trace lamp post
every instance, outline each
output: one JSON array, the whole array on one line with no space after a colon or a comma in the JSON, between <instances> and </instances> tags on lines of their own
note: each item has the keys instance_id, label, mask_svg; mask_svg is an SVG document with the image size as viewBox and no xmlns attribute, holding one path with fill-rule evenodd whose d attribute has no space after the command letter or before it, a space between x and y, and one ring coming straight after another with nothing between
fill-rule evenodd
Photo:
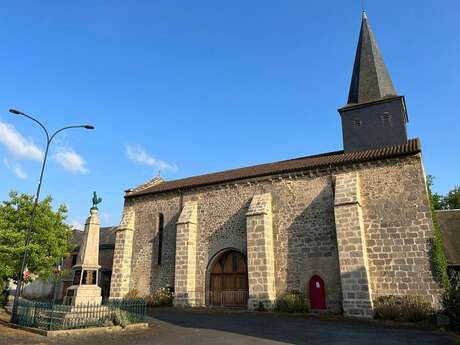
<instances>
[{"instance_id":1,"label":"lamp post","mask_svg":"<svg viewBox=\"0 0 460 345\"><path fill-rule=\"evenodd\" d=\"M25 249L22 259L21 269L18 278L12 311L11 322L16 323L17 319L17 311L19 299L21 294L23 279L23 273L26 266L29 252L28 246L30 243L32 230L41 188L41 186L49 148L51 142L57 134L65 130L75 128L94 129L95 127L91 125L81 125L67 126L57 130L50 136L45 126L38 120L33 117L15 109L10 109L9 112L15 115L20 115L28 118L37 123L45 132L47 141L39 181L37 188L34 202L26 236Z\"/></svg>"}]
</instances>

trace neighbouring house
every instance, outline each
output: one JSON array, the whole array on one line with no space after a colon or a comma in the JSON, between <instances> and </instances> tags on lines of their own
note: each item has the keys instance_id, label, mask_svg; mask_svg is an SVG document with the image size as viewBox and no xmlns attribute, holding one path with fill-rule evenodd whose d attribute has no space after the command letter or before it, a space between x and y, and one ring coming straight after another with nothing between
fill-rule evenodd
<instances>
[{"instance_id":1,"label":"neighbouring house","mask_svg":"<svg viewBox=\"0 0 460 345\"><path fill-rule=\"evenodd\" d=\"M361 27L347 104L339 109L343 135L343 150L169 181L157 178L126 192L122 221L116 231L114 262L110 293L110 298L122 298L131 290L137 290L142 295L150 294L163 287L174 286L176 306L238 306L253 310L262 306L271 309L282 294L295 290L302 292L311 309L343 313L350 316L372 317L375 298L387 295L419 295L434 306L439 306L440 286L436 281L430 266L430 241L434 235L420 141L407 138L408 117L405 98L396 92L370 27L367 15L363 13ZM281 140L290 133L267 133L267 140ZM311 128L311 119L303 123L293 122L292 126L305 126L305 136ZM288 116L279 121L290 121Z\"/></svg>"},{"instance_id":2,"label":"neighbouring house","mask_svg":"<svg viewBox=\"0 0 460 345\"><path fill-rule=\"evenodd\" d=\"M110 293L110 288L115 244L115 235L116 227L100 227L99 258L99 265L101 266L99 276L99 280L98 284L101 288L102 298L108 298ZM64 278L62 280L58 287L57 297L60 301L66 294L67 288L72 285L73 275L72 268L76 263L78 253L84 232L80 230L72 230L72 243L76 246L73 252L64 260L63 267L69 274Z\"/></svg>"},{"instance_id":3,"label":"neighbouring house","mask_svg":"<svg viewBox=\"0 0 460 345\"><path fill-rule=\"evenodd\" d=\"M443 238L443 242L449 270L460 271L460 209L455 209L451 210L437 210L436 212L437 220L441 230Z\"/></svg>"}]
</instances>

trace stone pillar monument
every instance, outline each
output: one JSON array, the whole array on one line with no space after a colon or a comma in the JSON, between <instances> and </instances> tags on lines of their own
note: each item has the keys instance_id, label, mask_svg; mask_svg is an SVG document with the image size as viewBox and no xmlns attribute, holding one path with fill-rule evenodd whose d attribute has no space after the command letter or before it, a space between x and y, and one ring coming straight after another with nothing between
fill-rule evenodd
<instances>
[{"instance_id":1,"label":"stone pillar monument","mask_svg":"<svg viewBox=\"0 0 460 345\"><path fill-rule=\"evenodd\" d=\"M96 206L102 199L98 199L94 192L93 202L93 206L90 210L90 215L86 220L83 238L79 251L76 264L72 268L74 275L73 284L67 289L66 303L75 306L82 304L100 304L102 299L101 294L101 289L98 285L98 275L100 267L98 263L100 222L98 216L98 209Z\"/></svg>"}]
</instances>

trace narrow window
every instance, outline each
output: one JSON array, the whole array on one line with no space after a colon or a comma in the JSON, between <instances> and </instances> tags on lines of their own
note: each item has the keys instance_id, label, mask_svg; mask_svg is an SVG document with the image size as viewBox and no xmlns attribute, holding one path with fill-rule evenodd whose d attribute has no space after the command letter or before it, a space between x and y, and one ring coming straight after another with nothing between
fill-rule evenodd
<instances>
[{"instance_id":1,"label":"narrow window","mask_svg":"<svg viewBox=\"0 0 460 345\"><path fill-rule=\"evenodd\" d=\"M158 251L157 264L160 265L161 265L162 261L162 249L163 235L164 221L164 217L162 213L159 214L158 223Z\"/></svg>"},{"instance_id":2,"label":"narrow window","mask_svg":"<svg viewBox=\"0 0 460 345\"><path fill-rule=\"evenodd\" d=\"M392 118L390 113L388 112L386 112L381 115L381 119L384 126L391 127L392 125Z\"/></svg>"},{"instance_id":3,"label":"narrow window","mask_svg":"<svg viewBox=\"0 0 460 345\"><path fill-rule=\"evenodd\" d=\"M353 128L358 128L362 126L362 120L358 119L354 119L353 122Z\"/></svg>"}]
</instances>

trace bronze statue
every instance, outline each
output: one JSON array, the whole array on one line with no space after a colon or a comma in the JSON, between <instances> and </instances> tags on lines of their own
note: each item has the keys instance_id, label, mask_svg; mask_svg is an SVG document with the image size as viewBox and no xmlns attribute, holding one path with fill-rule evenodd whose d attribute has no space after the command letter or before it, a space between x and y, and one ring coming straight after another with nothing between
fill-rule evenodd
<instances>
[{"instance_id":1,"label":"bronze statue","mask_svg":"<svg viewBox=\"0 0 460 345\"><path fill-rule=\"evenodd\" d=\"M94 191L93 194L92 202L93 204L92 209L94 209L98 210L97 204L101 203L102 199L101 197L97 197L96 191Z\"/></svg>"}]
</instances>

